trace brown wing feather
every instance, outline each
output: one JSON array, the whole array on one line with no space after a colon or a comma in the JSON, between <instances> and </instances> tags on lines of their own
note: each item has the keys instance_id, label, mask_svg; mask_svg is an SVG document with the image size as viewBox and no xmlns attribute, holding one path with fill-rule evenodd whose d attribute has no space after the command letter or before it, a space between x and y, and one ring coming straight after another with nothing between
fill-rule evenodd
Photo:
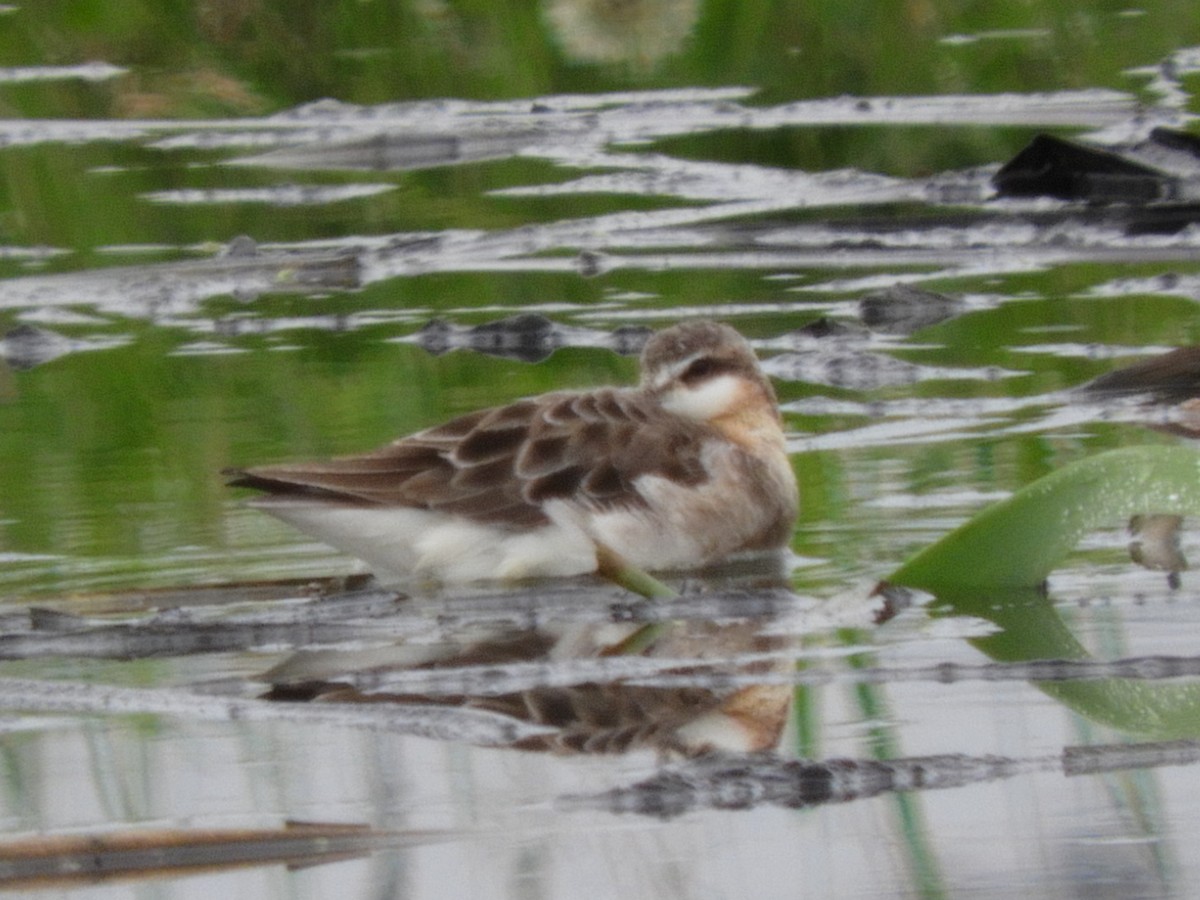
<instances>
[{"instance_id":1,"label":"brown wing feather","mask_svg":"<svg viewBox=\"0 0 1200 900\"><path fill-rule=\"evenodd\" d=\"M547 522L540 505L549 499L566 498L595 509L643 504L633 484L638 477L655 472L692 485L708 478L699 454L709 428L668 414L655 401L631 390L607 389L591 393L550 395L464 416L406 438L368 454L313 463L264 467L233 472L231 484L256 488L272 494L310 496L366 505L396 505L440 510L482 522L527 527Z\"/></svg>"}]
</instances>

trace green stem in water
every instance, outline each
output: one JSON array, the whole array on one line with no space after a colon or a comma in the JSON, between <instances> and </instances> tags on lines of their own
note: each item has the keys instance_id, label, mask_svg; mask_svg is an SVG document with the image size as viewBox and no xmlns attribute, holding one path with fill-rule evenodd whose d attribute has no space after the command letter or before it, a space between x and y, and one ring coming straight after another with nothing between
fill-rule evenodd
<instances>
[{"instance_id":1,"label":"green stem in water","mask_svg":"<svg viewBox=\"0 0 1200 900\"><path fill-rule=\"evenodd\" d=\"M621 587L638 594L648 599L671 599L678 598L678 592L649 574L642 569L630 563L613 551L602 544L597 544L597 570L598 574Z\"/></svg>"},{"instance_id":2,"label":"green stem in water","mask_svg":"<svg viewBox=\"0 0 1200 900\"><path fill-rule=\"evenodd\" d=\"M625 589L638 594L650 600L678 598L678 592L626 560L606 546L597 544L597 573L602 577ZM607 651L605 655L632 655L641 653L656 641L664 629L664 623L659 622L648 624L638 629L627 638Z\"/></svg>"}]
</instances>

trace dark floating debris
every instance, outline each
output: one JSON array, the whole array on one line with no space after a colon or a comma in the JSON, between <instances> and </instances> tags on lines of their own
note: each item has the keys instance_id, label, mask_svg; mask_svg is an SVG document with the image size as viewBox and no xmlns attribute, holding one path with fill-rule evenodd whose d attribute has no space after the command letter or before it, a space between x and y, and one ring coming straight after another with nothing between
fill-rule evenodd
<instances>
[{"instance_id":1,"label":"dark floating debris","mask_svg":"<svg viewBox=\"0 0 1200 900\"><path fill-rule=\"evenodd\" d=\"M605 346L625 355L638 353L652 330L646 328L623 326L610 334L577 327L564 326L540 314L525 313L474 326L459 326L440 318L431 320L415 334L415 342L432 354L439 355L457 349L468 349L491 355L533 363L544 360L562 346Z\"/></svg>"},{"instance_id":2,"label":"dark floating debris","mask_svg":"<svg viewBox=\"0 0 1200 900\"><path fill-rule=\"evenodd\" d=\"M355 141L297 144L234 161L239 164L281 169L324 169L386 172L415 170L509 158L520 154L525 148L544 142L548 136L541 129L514 127L503 121L490 120L472 124L459 121L457 133L384 133Z\"/></svg>"},{"instance_id":3,"label":"dark floating debris","mask_svg":"<svg viewBox=\"0 0 1200 900\"><path fill-rule=\"evenodd\" d=\"M1188 133L1156 127L1145 141L1125 147L1102 148L1045 134L1038 135L994 175L992 183L1001 197L1050 197L1063 200L1096 203L1142 204L1185 200L1196 195L1197 182L1200 178L1200 139Z\"/></svg>"},{"instance_id":4,"label":"dark floating debris","mask_svg":"<svg viewBox=\"0 0 1200 900\"><path fill-rule=\"evenodd\" d=\"M362 248L294 248L257 246L248 238L237 238L221 251L206 257L140 265L107 267L86 271L35 275L9 280L5 285L6 308L40 310L83 303L102 315L144 318L156 322L176 322L199 315L202 302L217 296L231 296L246 302L262 295L280 293L314 295L359 289L365 280ZM30 326L20 326L0 342L0 354L37 364L64 352L115 346L119 339L93 337L66 343L66 339Z\"/></svg>"},{"instance_id":5,"label":"dark floating debris","mask_svg":"<svg viewBox=\"0 0 1200 900\"><path fill-rule=\"evenodd\" d=\"M867 799L883 794L957 788L1036 772L1057 772L1066 776L1194 764L1200 760L1200 743L1192 740L1169 741L1064 747L1060 753L1043 757L1015 758L992 755L945 754L884 760L863 759L785 760L769 754L753 754L739 759L715 758L696 760L661 772L645 780L595 795L565 797L568 808L635 814L667 819L690 812L710 809L748 810L767 805L796 809Z\"/></svg>"},{"instance_id":6,"label":"dark floating debris","mask_svg":"<svg viewBox=\"0 0 1200 900\"><path fill-rule=\"evenodd\" d=\"M856 324L826 316L822 316L817 319L795 330L792 334L805 338L821 340L855 338L865 339L868 335L866 330Z\"/></svg>"},{"instance_id":7,"label":"dark floating debris","mask_svg":"<svg viewBox=\"0 0 1200 900\"><path fill-rule=\"evenodd\" d=\"M570 798L570 802L584 808L600 808L616 813L630 813L667 819L702 809L747 810L766 805L798 809L865 799L886 793L953 788L1048 768L1045 760L1026 761L996 756L971 757L959 753L883 761L860 759L834 759L822 761L784 760L769 755L751 756L741 760L707 760L665 771L630 786L611 790L599 796Z\"/></svg>"},{"instance_id":8,"label":"dark floating debris","mask_svg":"<svg viewBox=\"0 0 1200 900\"><path fill-rule=\"evenodd\" d=\"M872 330L895 334L910 334L920 329L952 319L964 311L964 304L957 298L903 284L899 284L863 295L859 303L859 314L863 323Z\"/></svg>"},{"instance_id":9,"label":"dark floating debris","mask_svg":"<svg viewBox=\"0 0 1200 900\"><path fill-rule=\"evenodd\" d=\"M519 314L507 318L476 326L457 326L443 319L434 319L421 328L417 335L418 344L436 356L455 349L470 349L492 355L529 362L538 362L548 357L564 343L563 329L546 317L536 314Z\"/></svg>"},{"instance_id":10,"label":"dark floating debris","mask_svg":"<svg viewBox=\"0 0 1200 900\"><path fill-rule=\"evenodd\" d=\"M1164 199L1174 192L1174 179L1155 169L1126 159L1114 152L1087 146L1050 135L1038 136L995 174L993 183L1001 197L1051 197L1063 200L1083 200L1093 202L1144 203Z\"/></svg>"},{"instance_id":11,"label":"dark floating debris","mask_svg":"<svg viewBox=\"0 0 1200 900\"><path fill-rule=\"evenodd\" d=\"M613 267L611 257L604 253L593 250L583 250L576 256L576 268L581 276L587 278L594 278L606 273Z\"/></svg>"},{"instance_id":12,"label":"dark floating debris","mask_svg":"<svg viewBox=\"0 0 1200 900\"><path fill-rule=\"evenodd\" d=\"M823 385L851 390L865 391L901 385L910 385L921 381L924 375L920 366L884 354L848 349L815 348L807 351L780 354L765 361L763 367L767 375L785 380Z\"/></svg>"},{"instance_id":13,"label":"dark floating debris","mask_svg":"<svg viewBox=\"0 0 1200 900\"><path fill-rule=\"evenodd\" d=\"M259 255L259 247L257 241L247 235L238 235L231 240L216 254L217 258L249 258Z\"/></svg>"},{"instance_id":14,"label":"dark floating debris","mask_svg":"<svg viewBox=\"0 0 1200 900\"><path fill-rule=\"evenodd\" d=\"M74 342L68 338L53 331L24 323L8 331L0 341L0 355L13 370L27 370L51 361L70 353L76 348Z\"/></svg>"},{"instance_id":15,"label":"dark floating debris","mask_svg":"<svg viewBox=\"0 0 1200 900\"><path fill-rule=\"evenodd\" d=\"M72 338L53 330L26 323L16 326L0 337L0 372L28 370L75 353L107 349L122 345L129 340L129 336L93 336L81 338ZM4 386L0 383L0 394Z\"/></svg>"},{"instance_id":16,"label":"dark floating debris","mask_svg":"<svg viewBox=\"0 0 1200 900\"><path fill-rule=\"evenodd\" d=\"M109 610L123 616L118 622L35 605L0 617L0 660L65 657L126 660L185 656L194 654L258 650L378 637L382 622L397 622L397 630L417 627L400 616L406 597L393 591L347 585L347 592L309 596L318 586L306 581L249 583L188 589L132 592L111 597ZM262 604L252 612L230 614L226 610L227 603ZM130 612L152 610L146 616L128 621ZM307 596L307 602L298 604L286 601ZM103 596L86 602L104 605Z\"/></svg>"}]
</instances>

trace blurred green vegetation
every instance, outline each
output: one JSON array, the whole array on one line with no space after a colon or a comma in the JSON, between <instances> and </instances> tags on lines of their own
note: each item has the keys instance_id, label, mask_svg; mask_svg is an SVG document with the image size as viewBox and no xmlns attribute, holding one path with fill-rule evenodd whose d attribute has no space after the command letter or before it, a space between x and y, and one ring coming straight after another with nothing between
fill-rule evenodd
<instances>
[{"instance_id":1,"label":"blurred green vegetation","mask_svg":"<svg viewBox=\"0 0 1200 900\"><path fill-rule=\"evenodd\" d=\"M1148 79L1127 74L1129 68L1157 63L1178 47L1200 40L1189 3L1163 2L1131 15L1122 3L1073 2L995 7L977 3L861 4L655 0L617 4L607 0L551 0L500 4L447 0L345 0L324 4L260 0L197 0L163 3L84 1L30 4L0 18L0 57L7 65L67 65L99 60L129 69L123 76L99 81L70 80L0 85L0 115L13 118L175 119L259 116L324 98L363 104L444 97L495 100L559 93L740 85L756 88L761 104L827 96L1018 92L1094 87L1141 91ZM390 177L401 190L320 209L277 210L243 204L224 209L162 210L137 198L140 193L184 187L249 186L278 182L277 174L183 164L182 155L111 143L84 147L12 149L0 155L0 240L23 245L43 244L83 251L116 243L224 241L241 232L266 240L437 227L495 227L622 208L608 196L527 202L485 196L487 190L528 181L531 165L553 179L545 164L514 160ZM812 127L761 134L733 131L667 142L673 153L818 171L846 165L895 175L917 175L1005 159L1029 138L1026 129ZM612 58L613 44L649 29L668 29L679 38L649 58L639 43L628 58ZM572 10L572 31L563 31L561 9ZM326 174L320 180L338 182L359 178Z\"/></svg>"},{"instance_id":2,"label":"blurred green vegetation","mask_svg":"<svg viewBox=\"0 0 1200 900\"><path fill-rule=\"evenodd\" d=\"M593 0L494 3L477 0L343 0L326 3L297 3L284 0L79 0L28 5L0 20L0 52L8 64L69 64L98 59L133 70L116 82L25 89L7 100L11 111L25 115L159 116L222 115L262 112L328 96L359 103L445 96L488 99L671 86L746 84L761 87L769 102L843 94L900 94L1059 89L1091 86L1128 87L1123 70L1160 59L1189 40L1180 27L1197 27L1190 2L1167 0L1134 11L1122 1L1072 0L1051 4L996 4L915 0L900 4L805 2L798 0L711 0L702 4L656 0L622 4ZM630 36L656 27L679 36L673 45L633 45ZM569 8L574 29L564 34L558 8ZM624 38L630 46L628 57L607 49ZM969 42L946 39L981 36Z\"/></svg>"}]
</instances>

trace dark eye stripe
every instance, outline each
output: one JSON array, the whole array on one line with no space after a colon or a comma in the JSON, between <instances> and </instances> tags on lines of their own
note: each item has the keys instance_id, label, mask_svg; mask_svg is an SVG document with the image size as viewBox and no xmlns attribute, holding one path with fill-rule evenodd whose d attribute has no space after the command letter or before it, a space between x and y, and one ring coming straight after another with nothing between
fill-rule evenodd
<instances>
[{"instance_id":1,"label":"dark eye stripe","mask_svg":"<svg viewBox=\"0 0 1200 900\"><path fill-rule=\"evenodd\" d=\"M691 385L708 378L733 371L735 367L732 363L707 356L696 359L684 370L680 377L685 384Z\"/></svg>"}]
</instances>

